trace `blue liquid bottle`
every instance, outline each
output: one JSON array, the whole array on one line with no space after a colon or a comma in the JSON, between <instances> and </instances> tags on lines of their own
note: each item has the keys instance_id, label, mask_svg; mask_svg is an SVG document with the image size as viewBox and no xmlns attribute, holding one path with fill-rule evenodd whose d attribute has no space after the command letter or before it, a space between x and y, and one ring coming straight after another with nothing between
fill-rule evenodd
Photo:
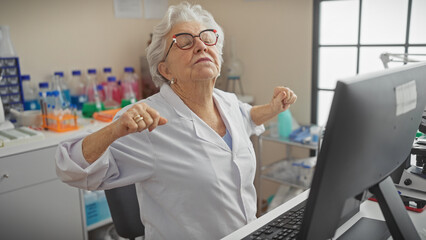
<instances>
[{"instance_id":1,"label":"blue liquid bottle","mask_svg":"<svg viewBox=\"0 0 426 240\"><path fill-rule=\"evenodd\" d=\"M292 131L292 115L289 109L287 109L287 110L278 114L278 131L280 136L286 138L288 138Z\"/></svg>"}]
</instances>

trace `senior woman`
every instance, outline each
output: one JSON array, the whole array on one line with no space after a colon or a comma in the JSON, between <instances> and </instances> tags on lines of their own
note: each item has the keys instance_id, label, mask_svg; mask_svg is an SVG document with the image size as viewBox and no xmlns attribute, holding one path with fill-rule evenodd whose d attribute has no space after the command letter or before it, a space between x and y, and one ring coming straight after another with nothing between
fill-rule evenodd
<instances>
[{"instance_id":1,"label":"senior woman","mask_svg":"<svg viewBox=\"0 0 426 240\"><path fill-rule=\"evenodd\" d=\"M285 110L296 100L296 95L288 88L280 87L274 88L272 100L267 104L253 107L238 100L235 95L214 89L215 82L220 72L222 61L223 32L210 14L199 6L183 3L176 6L171 6L161 22L154 30L153 41L148 48L147 55L153 80L161 87L160 92L121 110L111 124L93 133L86 133L63 142L59 145L56 155L57 172L63 181L75 187L92 190L109 189L135 183L140 207L142 221L145 226L146 239L219 239L243 226L256 218L256 194L253 182L255 174L255 153L249 137L253 134L259 134L264 131L263 123Z\"/></svg>"}]
</instances>

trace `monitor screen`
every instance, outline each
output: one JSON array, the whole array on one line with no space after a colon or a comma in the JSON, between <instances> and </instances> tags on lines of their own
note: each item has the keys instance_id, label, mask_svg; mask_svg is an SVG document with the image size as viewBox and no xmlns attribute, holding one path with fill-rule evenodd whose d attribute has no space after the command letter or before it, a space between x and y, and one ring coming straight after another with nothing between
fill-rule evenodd
<instances>
[{"instance_id":1,"label":"monitor screen","mask_svg":"<svg viewBox=\"0 0 426 240\"><path fill-rule=\"evenodd\" d=\"M408 221L408 226L399 226L402 232L411 232L415 228L404 208L393 183L388 182L388 176L402 164L408 157L426 105L426 64L408 65L401 67L364 75L360 75L340 81L337 83L321 149L318 156L317 163L305 212L301 233L301 239L327 239L333 237L348 206L354 205L354 199L366 190L372 191L378 199L390 231L394 238L396 233L389 226L393 220L388 220L388 212L395 208L398 216L401 220L396 220L396 225L405 225L399 221Z\"/></svg>"},{"instance_id":2,"label":"monitor screen","mask_svg":"<svg viewBox=\"0 0 426 240\"><path fill-rule=\"evenodd\" d=\"M419 131L425 134L426 134L426 107L423 113L422 118L422 119L421 123L419 127Z\"/></svg>"}]
</instances>

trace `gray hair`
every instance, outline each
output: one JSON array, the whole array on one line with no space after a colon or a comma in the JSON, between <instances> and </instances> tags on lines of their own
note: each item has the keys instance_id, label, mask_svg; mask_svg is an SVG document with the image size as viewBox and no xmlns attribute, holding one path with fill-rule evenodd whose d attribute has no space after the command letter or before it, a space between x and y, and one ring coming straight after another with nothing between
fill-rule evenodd
<instances>
[{"instance_id":1,"label":"gray hair","mask_svg":"<svg viewBox=\"0 0 426 240\"><path fill-rule=\"evenodd\" d=\"M206 27L216 29L219 36L216 46L218 50L220 58L220 66L223 62L222 52L224 40L224 34L222 29L216 22L211 14L199 5L191 5L187 2L183 2L178 5L170 6L160 23L154 27L154 30L151 43L147 49L147 58L152 79L156 86L159 87L168 81L158 71L158 64L164 60L165 56L167 40L165 37L174 25L180 22L184 22L195 21L200 23Z\"/></svg>"}]
</instances>

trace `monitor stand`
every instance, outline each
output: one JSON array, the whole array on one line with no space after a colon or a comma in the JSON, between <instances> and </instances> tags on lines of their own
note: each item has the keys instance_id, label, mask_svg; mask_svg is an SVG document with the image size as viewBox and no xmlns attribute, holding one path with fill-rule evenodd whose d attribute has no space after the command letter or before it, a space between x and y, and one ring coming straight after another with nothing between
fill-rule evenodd
<instances>
[{"instance_id":1,"label":"monitor stand","mask_svg":"<svg viewBox=\"0 0 426 240\"><path fill-rule=\"evenodd\" d=\"M390 176L386 178L386 179L370 188L370 192L374 194L378 202L384 217L386 221L374 220L375 219L362 218L355 223L351 228L338 238L338 240L355 239L387 239L391 234L394 240L404 239L421 240L412 222L393 182Z\"/></svg>"},{"instance_id":2,"label":"monitor stand","mask_svg":"<svg viewBox=\"0 0 426 240\"><path fill-rule=\"evenodd\" d=\"M394 184L390 176L386 178L386 179L375 185L369 189L375 196L378 202L384 217L389 230L394 240L395 239L416 239L420 240L420 237L417 232L414 225L411 220Z\"/></svg>"},{"instance_id":3,"label":"monitor stand","mask_svg":"<svg viewBox=\"0 0 426 240\"><path fill-rule=\"evenodd\" d=\"M338 238L337 240L342 240L363 239L374 239L387 240L391 236L385 221L377 220L363 217L357 221L354 225Z\"/></svg>"}]
</instances>

